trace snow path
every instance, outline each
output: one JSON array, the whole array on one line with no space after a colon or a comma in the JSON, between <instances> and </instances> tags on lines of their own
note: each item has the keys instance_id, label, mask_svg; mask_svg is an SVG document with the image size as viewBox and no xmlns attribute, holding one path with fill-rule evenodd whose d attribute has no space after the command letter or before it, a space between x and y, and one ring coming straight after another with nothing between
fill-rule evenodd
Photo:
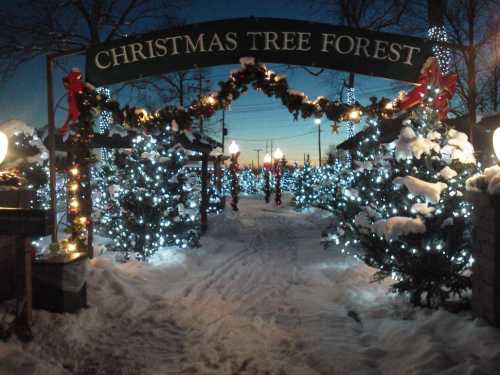
<instances>
[{"instance_id":1,"label":"snow path","mask_svg":"<svg viewBox=\"0 0 500 375\"><path fill-rule=\"evenodd\" d=\"M415 310L388 293L388 284L371 283L372 269L331 251L325 251L319 242L320 232L327 220L320 212L304 214L294 212L289 206L277 208L254 199L242 199L239 213L226 212L225 216L210 218L210 231L202 240L202 248L183 251L168 249L158 254L150 265L134 262L116 264L106 255L92 260L89 281L90 308L76 315L60 315L39 311L35 313L35 341L24 346L14 340L0 346L0 375L13 374L189 374L212 375L260 374L279 375L394 374L500 374L500 332L465 315L453 315L443 311Z\"/></svg>"}]
</instances>

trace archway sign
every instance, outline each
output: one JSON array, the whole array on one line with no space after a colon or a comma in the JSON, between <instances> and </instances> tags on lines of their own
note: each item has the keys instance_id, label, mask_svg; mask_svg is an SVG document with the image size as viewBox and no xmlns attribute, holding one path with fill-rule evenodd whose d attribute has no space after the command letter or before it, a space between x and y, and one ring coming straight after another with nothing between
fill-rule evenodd
<instances>
[{"instance_id":1,"label":"archway sign","mask_svg":"<svg viewBox=\"0 0 500 375\"><path fill-rule=\"evenodd\" d=\"M139 79L147 76L200 67L238 63L241 57L250 56L255 58L258 62L281 63L327 68L415 83L419 76L420 70L427 58L432 55L432 44L424 39L394 34L305 21L270 18L240 18L192 24L130 37L94 46L87 50L86 67L87 81L98 86Z\"/></svg>"}]
</instances>

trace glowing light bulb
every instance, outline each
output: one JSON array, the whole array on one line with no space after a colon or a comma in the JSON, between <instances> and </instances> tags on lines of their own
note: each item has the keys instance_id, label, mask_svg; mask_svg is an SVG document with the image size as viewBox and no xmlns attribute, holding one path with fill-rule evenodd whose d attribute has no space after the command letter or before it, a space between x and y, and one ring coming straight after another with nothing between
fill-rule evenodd
<instances>
[{"instance_id":1,"label":"glowing light bulb","mask_svg":"<svg viewBox=\"0 0 500 375\"><path fill-rule=\"evenodd\" d=\"M349 119L354 122L359 121L361 115L361 111L357 110L351 110L353 111L349 112Z\"/></svg>"},{"instance_id":2,"label":"glowing light bulb","mask_svg":"<svg viewBox=\"0 0 500 375\"><path fill-rule=\"evenodd\" d=\"M74 243L71 242L67 244L67 251L70 252L75 252L77 249L77 245Z\"/></svg>"},{"instance_id":3,"label":"glowing light bulb","mask_svg":"<svg viewBox=\"0 0 500 375\"><path fill-rule=\"evenodd\" d=\"M8 139L5 133L1 131L0 132L0 164L3 162L7 154L8 148Z\"/></svg>"},{"instance_id":4,"label":"glowing light bulb","mask_svg":"<svg viewBox=\"0 0 500 375\"><path fill-rule=\"evenodd\" d=\"M232 155L236 154L240 151L239 147L234 140L233 140L229 147L229 151Z\"/></svg>"},{"instance_id":5,"label":"glowing light bulb","mask_svg":"<svg viewBox=\"0 0 500 375\"><path fill-rule=\"evenodd\" d=\"M264 161L265 164L270 164L272 162L272 158L270 154L268 152L264 157L263 161Z\"/></svg>"},{"instance_id":6,"label":"glowing light bulb","mask_svg":"<svg viewBox=\"0 0 500 375\"><path fill-rule=\"evenodd\" d=\"M277 148L274 153L274 155L273 155L276 160L278 160L282 159L284 155L280 148Z\"/></svg>"},{"instance_id":7,"label":"glowing light bulb","mask_svg":"<svg viewBox=\"0 0 500 375\"><path fill-rule=\"evenodd\" d=\"M500 127L497 127L493 134L493 145L496 156L499 161L500 161Z\"/></svg>"},{"instance_id":8,"label":"glowing light bulb","mask_svg":"<svg viewBox=\"0 0 500 375\"><path fill-rule=\"evenodd\" d=\"M79 173L79 171L77 167L73 167L70 169L70 173L74 176L77 176Z\"/></svg>"}]
</instances>

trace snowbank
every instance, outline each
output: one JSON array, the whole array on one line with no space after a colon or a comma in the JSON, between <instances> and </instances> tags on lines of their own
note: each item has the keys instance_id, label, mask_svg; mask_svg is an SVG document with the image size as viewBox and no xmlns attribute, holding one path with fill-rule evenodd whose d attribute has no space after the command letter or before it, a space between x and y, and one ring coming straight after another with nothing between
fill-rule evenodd
<instances>
[{"instance_id":1,"label":"snowbank","mask_svg":"<svg viewBox=\"0 0 500 375\"><path fill-rule=\"evenodd\" d=\"M389 293L390 281L372 283L374 270L361 263L332 251L325 251L319 240L321 228L330 220L318 211L308 214L297 213L288 205L278 208L258 200L243 198L238 213L230 211L209 220L209 232L198 249L176 251L170 248L158 254L150 265L133 261L122 264L113 261L110 253L91 260L88 284L90 308L75 315L61 315L35 310L34 342L24 345L12 338L7 344L0 343L0 375L23 374L101 374L114 375L159 374L201 374L205 375L258 374L316 375L323 374L371 374L390 375L413 374L500 374L500 332L471 318L469 314L455 315L446 312L411 308L405 300Z\"/></svg>"}]
</instances>

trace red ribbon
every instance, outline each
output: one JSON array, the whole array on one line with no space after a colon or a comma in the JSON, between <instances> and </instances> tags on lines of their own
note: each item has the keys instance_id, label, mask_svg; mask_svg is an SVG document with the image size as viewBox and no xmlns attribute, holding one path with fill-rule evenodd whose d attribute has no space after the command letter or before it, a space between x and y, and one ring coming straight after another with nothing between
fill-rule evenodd
<instances>
[{"instance_id":1,"label":"red ribbon","mask_svg":"<svg viewBox=\"0 0 500 375\"><path fill-rule=\"evenodd\" d=\"M400 102L398 107L402 110L410 109L422 103L429 85L432 89L439 88L440 92L434 97L433 106L438 112L439 118L441 120L446 119L448 112L448 103L455 93L458 75L454 74L443 76L440 70L438 62L436 58L430 58L423 66L417 87L405 96Z\"/></svg>"},{"instance_id":2,"label":"red ribbon","mask_svg":"<svg viewBox=\"0 0 500 375\"><path fill-rule=\"evenodd\" d=\"M77 98L77 94L83 92L84 84L81 80L81 74L78 68L74 68L68 75L63 78L63 84L68 96L68 116L62 128L59 129L60 132L64 134L69 130L69 126L73 123L77 122L79 117L80 113L78 106Z\"/></svg>"}]
</instances>

